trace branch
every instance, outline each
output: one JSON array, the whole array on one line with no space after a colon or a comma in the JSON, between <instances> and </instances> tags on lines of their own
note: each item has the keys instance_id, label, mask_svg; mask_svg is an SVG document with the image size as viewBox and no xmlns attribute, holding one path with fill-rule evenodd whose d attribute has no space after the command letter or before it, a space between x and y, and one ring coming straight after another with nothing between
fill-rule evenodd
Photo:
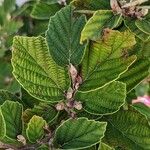
<instances>
[{"instance_id":1,"label":"branch","mask_svg":"<svg viewBox=\"0 0 150 150\"><path fill-rule=\"evenodd\" d=\"M5 149L9 149L10 148L14 150L19 150L19 149L11 145L7 144L5 144L0 141L0 148Z\"/></svg>"}]
</instances>

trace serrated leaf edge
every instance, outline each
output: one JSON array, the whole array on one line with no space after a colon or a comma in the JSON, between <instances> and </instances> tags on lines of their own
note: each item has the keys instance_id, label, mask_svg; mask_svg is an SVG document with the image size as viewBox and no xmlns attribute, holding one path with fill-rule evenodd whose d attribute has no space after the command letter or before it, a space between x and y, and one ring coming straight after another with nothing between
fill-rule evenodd
<instances>
[{"instance_id":1,"label":"serrated leaf edge","mask_svg":"<svg viewBox=\"0 0 150 150\"><path fill-rule=\"evenodd\" d=\"M124 93L124 97L125 97L123 101L122 105L120 105L116 111L110 113L100 114L96 113L92 113L87 110L83 107L84 110L88 113L94 115L101 115L106 116L107 115L111 115L119 111L121 107L125 104L126 100L126 97L127 89ZM118 83L119 83L125 86L125 90L126 88L126 84L122 82L118 81L112 81ZM105 87L106 86L108 85L105 85L105 86L98 89L96 90L98 90ZM80 92L83 93L85 92ZM108 84L110 84L109 82ZM111 83L112 83L112 82L111 81ZM94 89L94 91L95 91L95 90ZM91 92L92 92L92 91L91 90Z\"/></svg>"},{"instance_id":2,"label":"serrated leaf edge","mask_svg":"<svg viewBox=\"0 0 150 150\"><path fill-rule=\"evenodd\" d=\"M136 55L132 55L135 57L131 64L127 67L127 69L122 72L118 75L118 77L113 80L108 82L102 86L101 86L97 88L86 91L82 91L78 90L78 92L83 93L87 93L100 89L113 82L119 79L121 75L125 73L129 68L137 59ZM84 80L83 83L84 85Z\"/></svg>"},{"instance_id":3,"label":"serrated leaf edge","mask_svg":"<svg viewBox=\"0 0 150 150\"><path fill-rule=\"evenodd\" d=\"M85 117L81 117L76 119L77 120L84 119L88 121L99 123L101 124L101 123L105 124L105 131L104 129L103 135L100 140L100 141L93 144L89 146L85 147L84 148L88 148L93 146L101 142L101 139L105 136L105 132L107 127L107 122L101 122L94 120L89 120L89 119ZM67 122L68 122L73 119L71 118L67 120L65 120L55 131L55 135L59 129L60 128ZM83 149L83 146L82 148L70 149L64 149L65 150L78 150ZM54 138L55 140L55 137ZM62 150L63 150L63 149L62 149Z\"/></svg>"}]
</instances>

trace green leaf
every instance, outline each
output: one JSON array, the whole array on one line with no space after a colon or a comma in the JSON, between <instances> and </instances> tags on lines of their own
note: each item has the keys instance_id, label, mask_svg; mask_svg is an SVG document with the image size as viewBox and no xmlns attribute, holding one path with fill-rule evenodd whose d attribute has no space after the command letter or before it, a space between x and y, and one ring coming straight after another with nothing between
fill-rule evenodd
<instances>
[{"instance_id":1,"label":"green leaf","mask_svg":"<svg viewBox=\"0 0 150 150\"><path fill-rule=\"evenodd\" d=\"M12 61L13 69L13 73L15 77L23 87L24 88L34 97L40 100L54 102L62 100L64 98L63 93L63 92L67 87L68 89L69 82L69 78L67 74L64 69L56 65L49 54L45 40L43 37L21 37L17 36L14 38L13 47Z\"/></svg>"},{"instance_id":2,"label":"green leaf","mask_svg":"<svg viewBox=\"0 0 150 150\"><path fill-rule=\"evenodd\" d=\"M0 105L2 105L5 101L9 100L10 101L18 102L22 104L25 109L27 106L23 99L21 99L17 96L14 94L13 94L6 90L0 90ZM16 93L19 94L21 93Z\"/></svg>"},{"instance_id":3,"label":"green leaf","mask_svg":"<svg viewBox=\"0 0 150 150\"><path fill-rule=\"evenodd\" d=\"M115 150L115 149L111 147L104 143L101 143L99 149L100 150Z\"/></svg>"},{"instance_id":4,"label":"green leaf","mask_svg":"<svg viewBox=\"0 0 150 150\"><path fill-rule=\"evenodd\" d=\"M12 74L12 67L10 63L6 61L8 58L4 57L0 59L0 89L8 90L9 91L13 93L19 92L20 90L20 86L14 78Z\"/></svg>"},{"instance_id":5,"label":"green leaf","mask_svg":"<svg viewBox=\"0 0 150 150\"><path fill-rule=\"evenodd\" d=\"M149 85L149 81L148 83L146 78L145 80L147 81L145 83L143 79L143 82L142 82L135 88L134 89L136 93L136 96L141 96L148 95L150 86Z\"/></svg>"},{"instance_id":6,"label":"green leaf","mask_svg":"<svg viewBox=\"0 0 150 150\"><path fill-rule=\"evenodd\" d=\"M150 108L144 105L145 104L138 103L131 106L135 107L134 108L146 117L150 125Z\"/></svg>"},{"instance_id":7,"label":"green leaf","mask_svg":"<svg viewBox=\"0 0 150 150\"><path fill-rule=\"evenodd\" d=\"M150 29L149 31L150 23L150 17L146 17L148 18L145 18L141 20L136 20L135 25L143 32L149 35L150 35Z\"/></svg>"},{"instance_id":8,"label":"green leaf","mask_svg":"<svg viewBox=\"0 0 150 150\"><path fill-rule=\"evenodd\" d=\"M143 42L141 41L139 41L139 45L140 49L139 52L140 50L139 55L142 57L149 58L150 57L150 53L149 49L150 45L150 37L148 40Z\"/></svg>"},{"instance_id":9,"label":"green leaf","mask_svg":"<svg viewBox=\"0 0 150 150\"><path fill-rule=\"evenodd\" d=\"M98 41L96 42L90 43L85 55L85 56L82 62L81 69L81 75L83 80L83 84L80 86L79 91L89 91L94 89L99 88L115 80L128 69L129 66L136 60L136 56L132 56L128 57L124 56L124 50L125 48L128 54L128 48L133 46L136 42L135 41L134 35L130 32L128 31L122 32L110 30L107 30L107 32L104 36L103 40Z\"/></svg>"},{"instance_id":10,"label":"green leaf","mask_svg":"<svg viewBox=\"0 0 150 150\"><path fill-rule=\"evenodd\" d=\"M149 39L150 35L146 34L147 33L141 32L141 31L135 24L135 20L131 19L127 19L123 22L125 22L125 26L131 31L136 35L134 36L136 36L143 41L145 41Z\"/></svg>"},{"instance_id":11,"label":"green leaf","mask_svg":"<svg viewBox=\"0 0 150 150\"><path fill-rule=\"evenodd\" d=\"M104 87L97 90L92 91L83 93L81 92L77 92L75 99L82 102L83 104L83 108L90 113L94 114L107 115L115 112L119 110L122 105L124 104L126 96L126 88L125 84L124 84L120 82L113 82L105 86Z\"/></svg>"},{"instance_id":12,"label":"green leaf","mask_svg":"<svg viewBox=\"0 0 150 150\"><path fill-rule=\"evenodd\" d=\"M32 33L34 33L35 37L37 35L38 36L39 35L43 35L44 37L45 33L46 29L47 31L47 26L49 21L47 20L42 20L38 21L40 20L35 20L35 23Z\"/></svg>"},{"instance_id":13,"label":"green leaf","mask_svg":"<svg viewBox=\"0 0 150 150\"><path fill-rule=\"evenodd\" d=\"M43 20L48 19L52 16L56 14L55 13L61 9L61 6L57 3L52 4L48 4L42 1L38 1L33 8L32 12L31 13L31 17L35 18L36 19L41 19Z\"/></svg>"},{"instance_id":14,"label":"green leaf","mask_svg":"<svg viewBox=\"0 0 150 150\"><path fill-rule=\"evenodd\" d=\"M128 102L124 105L129 104L129 106L132 102L132 99L136 99L137 98L135 90L130 91L132 92L127 93L126 102ZM128 108L128 105L127 106Z\"/></svg>"},{"instance_id":15,"label":"green leaf","mask_svg":"<svg viewBox=\"0 0 150 150\"><path fill-rule=\"evenodd\" d=\"M13 17L17 17L23 14L24 13L26 13L30 8L31 7L32 8L35 2L35 1L30 0L32 1L28 1L23 4L20 8L15 10L13 13Z\"/></svg>"},{"instance_id":16,"label":"green leaf","mask_svg":"<svg viewBox=\"0 0 150 150\"><path fill-rule=\"evenodd\" d=\"M83 109L79 111L77 111L77 117L84 117L89 119L90 120L98 120L103 116L101 115L97 115L89 113Z\"/></svg>"},{"instance_id":17,"label":"green leaf","mask_svg":"<svg viewBox=\"0 0 150 150\"><path fill-rule=\"evenodd\" d=\"M136 60L136 62L129 67L128 71L121 75L119 79L118 80L122 82L126 83L127 88L127 92L129 92L134 89L137 85L149 75L149 72L148 72L150 65L150 61L148 59L144 58L140 58Z\"/></svg>"},{"instance_id":18,"label":"green leaf","mask_svg":"<svg viewBox=\"0 0 150 150\"><path fill-rule=\"evenodd\" d=\"M66 7L61 9L56 15L50 18L50 20L48 30L46 34L46 38L48 43L50 54L57 64L61 66L68 65L71 63L74 65L76 65L80 63L83 57L85 49L86 44L81 45L79 42L80 38L80 35L84 25L85 25L86 19L85 21L85 16L82 16L78 18L74 16L73 15L73 8L70 6L66 6Z\"/></svg>"},{"instance_id":19,"label":"green leaf","mask_svg":"<svg viewBox=\"0 0 150 150\"><path fill-rule=\"evenodd\" d=\"M6 101L1 105L0 110L0 115L1 113L0 117L1 121L0 132L0 140L5 143L19 145L21 144L17 141L17 135L18 135L22 134L22 130L23 126L22 121L22 105L17 102L7 101Z\"/></svg>"},{"instance_id":20,"label":"green leaf","mask_svg":"<svg viewBox=\"0 0 150 150\"><path fill-rule=\"evenodd\" d=\"M86 40L93 40L95 41L101 39L103 31L106 28L110 28L112 29L116 27L119 23L121 18L120 15L114 15L112 11L110 10L99 10L95 12L93 16L89 19L84 28L81 34L81 43Z\"/></svg>"},{"instance_id":21,"label":"green leaf","mask_svg":"<svg viewBox=\"0 0 150 150\"><path fill-rule=\"evenodd\" d=\"M9 92L5 90L0 90L0 105L1 105L7 100L13 101L17 101L22 102L18 97Z\"/></svg>"},{"instance_id":22,"label":"green leaf","mask_svg":"<svg viewBox=\"0 0 150 150\"><path fill-rule=\"evenodd\" d=\"M17 32L19 29L20 28L23 26L23 22L22 21L18 21L11 20L7 21L6 21L2 29L1 28L1 32L5 34L7 32L8 35L13 35L11 34L17 33Z\"/></svg>"},{"instance_id":23,"label":"green leaf","mask_svg":"<svg viewBox=\"0 0 150 150\"><path fill-rule=\"evenodd\" d=\"M2 140L5 136L6 131L5 122L4 118L1 111L0 112L0 139Z\"/></svg>"},{"instance_id":24,"label":"green leaf","mask_svg":"<svg viewBox=\"0 0 150 150\"><path fill-rule=\"evenodd\" d=\"M122 149L127 150L131 149L134 150L149 150L150 148L150 127L145 117L133 109L130 108L128 111L121 110L113 115L112 115L104 119L108 121L108 125L105 136L105 140L113 146L118 146Z\"/></svg>"},{"instance_id":25,"label":"green leaf","mask_svg":"<svg viewBox=\"0 0 150 150\"><path fill-rule=\"evenodd\" d=\"M44 135L44 128L46 124L46 121L41 117L37 116L33 116L28 124L26 131L26 136L27 134L28 140L32 143L36 143L38 139L39 141Z\"/></svg>"},{"instance_id":26,"label":"green leaf","mask_svg":"<svg viewBox=\"0 0 150 150\"><path fill-rule=\"evenodd\" d=\"M78 149L87 148L100 142L100 141L104 135L105 129L106 131L106 125L108 125L104 122L100 122L86 119L87 118L79 118L77 119L70 119L66 121L61 125L60 125L56 131L54 139L54 142L58 145L60 149Z\"/></svg>"},{"instance_id":27,"label":"green leaf","mask_svg":"<svg viewBox=\"0 0 150 150\"><path fill-rule=\"evenodd\" d=\"M48 104L44 103L39 103L39 105L35 105L34 108L30 109L26 109L23 114L24 123L25 122L29 122L30 119L35 115L42 117L45 121L46 119L46 122L50 124L50 123L54 121L58 115L58 111L52 106Z\"/></svg>"},{"instance_id":28,"label":"green leaf","mask_svg":"<svg viewBox=\"0 0 150 150\"><path fill-rule=\"evenodd\" d=\"M0 25L2 26L4 23L6 19L6 14L3 6L4 5L0 6Z\"/></svg>"},{"instance_id":29,"label":"green leaf","mask_svg":"<svg viewBox=\"0 0 150 150\"><path fill-rule=\"evenodd\" d=\"M7 12L12 12L15 8L15 2L17 1L13 0L4 0L3 5L6 13Z\"/></svg>"},{"instance_id":30,"label":"green leaf","mask_svg":"<svg viewBox=\"0 0 150 150\"><path fill-rule=\"evenodd\" d=\"M85 1L81 0L73 0L72 5L73 3L73 7L74 6L78 9L84 10L82 9L89 10L95 10L106 9L110 9L110 1L108 0L103 1L105 0L93 0L95 1L91 0L83 0Z\"/></svg>"},{"instance_id":31,"label":"green leaf","mask_svg":"<svg viewBox=\"0 0 150 150\"><path fill-rule=\"evenodd\" d=\"M21 100L24 102L25 106L24 108L27 109L28 108L32 108L36 105L38 105L40 101L37 99L31 96L27 91L22 88L21 89Z\"/></svg>"}]
</instances>

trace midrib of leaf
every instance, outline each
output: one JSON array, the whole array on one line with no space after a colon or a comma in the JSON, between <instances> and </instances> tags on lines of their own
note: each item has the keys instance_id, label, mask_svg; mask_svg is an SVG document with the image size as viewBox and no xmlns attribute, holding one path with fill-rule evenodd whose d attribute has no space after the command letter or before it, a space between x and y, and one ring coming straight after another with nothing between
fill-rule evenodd
<instances>
[{"instance_id":1,"label":"midrib of leaf","mask_svg":"<svg viewBox=\"0 0 150 150\"><path fill-rule=\"evenodd\" d=\"M16 37L16 39L21 46L24 50L26 52L27 52L34 61L37 62L37 63L40 68L47 76L45 77L48 77L57 87L59 89L63 92L63 91L59 86L49 75L49 72L48 74L46 70L45 72L45 68L44 70L43 67L39 64L37 60L35 60L35 58L28 52L30 51L26 51L26 49L18 39ZM28 43L27 46L28 48ZM25 67L24 69L26 69ZM35 54L36 54L36 53L35 52ZM32 69L32 71L33 71L33 70Z\"/></svg>"},{"instance_id":2,"label":"midrib of leaf","mask_svg":"<svg viewBox=\"0 0 150 150\"><path fill-rule=\"evenodd\" d=\"M72 56L76 51L76 49L74 49L73 50L72 45L74 41L72 41L72 31L74 30L72 30L74 26L74 23L76 23L73 17L73 11L71 7L70 13L71 11L70 16L70 26L69 24L70 32L69 45L69 65L71 62L70 61ZM81 18L76 18L78 22L78 20Z\"/></svg>"},{"instance_id":3,"label":"midrib of leaf","mask_svg":"<svg viewBox=\"0 0 150 150\"><path fill-rule=\"evenodd\" d=\"M70 59L76 53L77 54L76 49L78 49L78 47L81 45L78 45L78 47L76 47L76 49L74 49L74 51L72 51L72 53L71 52ZM72 22L72 27L74 26L75 23L76 23L76 21L73 19L73 14L72 14L72 18L71 19L72 21L71 22ZM71 28L71 37L74 35L72 34L72 28ZM82 16L80 16L79 18L76 18L77 19L77 22ZM71 40L71 46L74 41L71 40L71 38L70 39ZM73 20L74 20L74 21ZM72 50L73 50L73 49Z\"/></svg>"},{"instance_id":4,"label":"midrib of leaf","mask_svg":"<svg viewBox=\"0 0 150 150\"><path fill-rule=\"evenodd\" d=\"M66 53L65 55L61 50L59 50L59 54L60 52L62 56L63 54L63 58L64 56L68 61L67 55L66 57ZM49 35L48 29L47 31L47 35ZM54 31L58 34L57 30ZM55 25L54 23L53 26L55 26ZM62 24L63 26L63 23ZM50 24L49 25L50 27ZM56 28L57 27L55 27L55 28ZM52 41L52 38L51 39ZM60 38L60 40L61 40L61 39ZM62 40L62 42L63 42L63 41ZM53 43L53 45L54 45L54 44Z\"/></svg>"},{"instance_id":5,"label":"midrib of leaf","mask_svg":"<svg viewBox=\"0 0 150 150\"><path fill-rule=\"evenodd\" d=\"M125 137L130 141L131 141L137 145L142 149L140 150L142 150L144 149L133 140L131 139L118 128L116 127L118 126L116 126L109 120L105 117L103 116L114 128L118 131Z\"/></svg>"},{"instance_id":6,"label":"midrib of leaf","mask_svg":"<svg viewBox=\"0 0 150 150\"><path fill-rule=\"evenodd\" d=\"M72 12L72 8L70 8L70 24L69 22L70 26L69 24L70 32L69 45L69 63L70 65L71 54L72 48L72 44L71 40L72 36L72 31L73 23L72 25L73 21L73 17L72 19L73 15Z\"/></svg>"}]
</instances>

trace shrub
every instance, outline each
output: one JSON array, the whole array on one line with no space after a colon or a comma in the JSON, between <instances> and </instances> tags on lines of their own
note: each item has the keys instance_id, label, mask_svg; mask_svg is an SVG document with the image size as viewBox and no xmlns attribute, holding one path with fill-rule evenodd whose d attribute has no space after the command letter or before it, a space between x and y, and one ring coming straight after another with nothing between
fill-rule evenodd
<instances>
[{"instance_id":1,"label":"shrub","mask_svg":"<svg viewBox=\"0 0 150 150\"><path fill-rule=\"evenodd\" d=\"M35 37L19 36L15 36L13 42L12 58L13 74L15 78L23 88L20 97L15 96L7 91L1 90L0 95L0 139L2 148L23 149L36 149L40 150L55 149L65 149L104 150L108 149L137 150L146 150L150 149L150 134L149 97L142 95L136 99L136 88L149 74L148 70L150 65L149 56L150 35L149 28L150 22L148 11L146 6L139 6L144 1L135 1L128 3L124 1L118 2L114 0L97 1L84 0L75 0L73 1L45 2L40 1L36 3L31 13L32 18L42 19L46 20L50 17L48 28L45 33Z\"/></svg>"}]
</instances>

